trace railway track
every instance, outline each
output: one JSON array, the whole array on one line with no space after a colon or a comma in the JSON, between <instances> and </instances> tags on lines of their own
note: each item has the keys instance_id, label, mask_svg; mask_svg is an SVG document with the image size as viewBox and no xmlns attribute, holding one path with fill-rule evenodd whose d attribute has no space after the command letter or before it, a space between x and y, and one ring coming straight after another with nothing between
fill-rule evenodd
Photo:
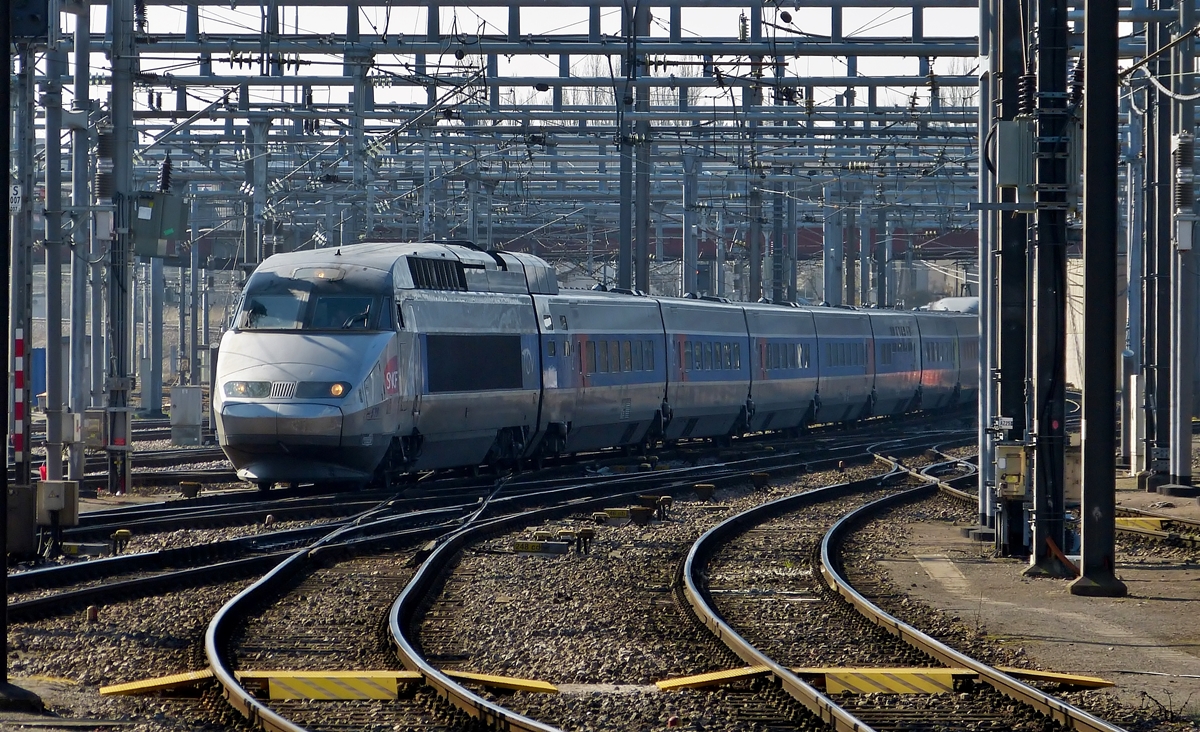
<instances>
[{"instance_id":1,"label":"railway track","mask_svg":"<svg viewBox=\"0 0 1200 732\"><path fill-rule=\"evenodd\" d=\"M755 470L776 469L789 461L803 468L806 462L809 469L817 469L821 466L809 456L788 456L781 450L764 447L748 450L755 458L745 458L743 454L742 466L690 467L689 462L705 463L715 457L699 453L690 456L681 451L675 462L682 463L676 468L659 472L589 475L586 481L582 481L576 475L573 482L566 476L559 476L552 484L560 498L577 502L581 482L599 482L604 485L601 490L629 497L648 490L649 485L658 490L664 482L677 482L681 486L690 486L693 482L705 479L711 474L718 483L744 481L746 475ZM376 550L380 546L399 548L407 547L407 551L412 551L439 531L444 533L458 522L445 527L428 528L426 533L419 532L411 527L402 530L396 522L388 529L379 528L379 533L392 535L380 537L366 520L354 528L355 533L352 539L343 531L340 538L314 546L311 537L307 539L305 550L299 553L294 552L287 554L288 558L305 557L305 562L323 563L332 562L333 558ZM515 514L526 511L529 505L544 504L551 498L544 497L529 497L523 500L509 499L502 496L493 502L491 510L511 512ZM263 571L263 566L277 562L285 554L286 546L262 546L276 540L266 534L254 537L261 544L253 550L263 555L277 549L280 553L269 559L257 558L264 564L257 569L246 571L244 576L256 575ZM429 501L428 505L446 498L445 492L438 490L437 481L421 481L407 489ZM848 456L853 450L862 451L862 440L869 439L850 432L843 432L827 439L842 439L846 444L843 451L836 455ZM222 574L219 562L210 562L204 566L211 566L212 574L205 582L228 580L233 577L226 567L226 574ZM457 510L457 519L479 508L474 502L465 502ZM75 605L86 604L103 605L116 600L113 595L107 598L94 600L78 599ZM191 587L193 581L176 577L173 584L166 580L162 587ZM93 577L87 581L93 584L117 584L110 575L106 577ZM139 595L150 595L162 590L148 589L129 590L122 596ZM522 477L511 481L505 491L514 491ZM170 506L157 506L155 510L166 513L170 511ZM561 510L577 510L576 504ZM135 576L127 578L139 581L145 577ZM746 700L746 709L755 705ZM758 713L748 712L748 720ZM96 566L103 566L102 562L91 562ZM367 714L360 709L353 714ZM169 570L157 574L170 575ZM211 497L216 503L221 502L216 497ZM355 716L360 722L365 716ZM25 623L29 620L22 619L17 623ZM244 513L246 503L240 506ZM154 569L145 573L154 575ZM424 690L418 694L428 694Z\"/></svg>"},{"instance_id":2,"label":"railway track","mask_svg":"<svg viewBox=\"0 0 1200 732\"><path fill-rule=\"evenodd\" d=\"M882 611L847 584L838 556L839 545L858 522L899 502L915 500L937 491L937 480L925 478L925 486L892 491L877 500L857 499L862 505L843 516L816 543L814 531L800 531L790 522L801 521L823 500L843 501L866 487L852 482L786 498L752 509L713 528L692 549L685 571L689 601L707 625L749 665L766 666L786 691L837 730L927 729L1054 729L1056 724L1073 729L1112 732L1120 729L1043 693L946 646ZM778 557L781 563L811 556L819 545L819 559L811 573L794 572L785 587L813 601L783 605L784 611L798 618L781 618L776 630L817 612L819 619L838 618L831 628L823 627L821 639L815 645L788 638L751 621L742 632L722 614L728 604L736 617L737 606L714 596L710 561L740 542L744 549ZM970 669L983 683L965 696L919 697L925 701L914 703L907 697L887 698L887 703L868 697L835 698L820 691L793 670L793 663L844 664L849 658L853 665L889 666L897 664ZM789 538L766 547L753 534L765 525L775 527L774 535ZM892 460L893 475L920 476L916 470L904 471ZM819 575L831 591L827 592L816 579Z\"/></svg>"}]
</instances>

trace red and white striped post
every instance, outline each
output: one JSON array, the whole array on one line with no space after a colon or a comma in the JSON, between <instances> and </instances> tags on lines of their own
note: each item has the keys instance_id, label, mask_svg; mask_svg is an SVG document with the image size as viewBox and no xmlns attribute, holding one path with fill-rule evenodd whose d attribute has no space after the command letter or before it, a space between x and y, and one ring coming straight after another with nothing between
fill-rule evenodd
<instances>
[{"instance_id":1,"label":"red and white striped post","mask_svg":"<svg viewBox=\"0 0 1200 732\"><path fill-rule=\"evenodd\" d=\"M25 392L26 386L26 342L22 328L17 328L14 333L13 354L13 390L12 397L13 419L13 427L12 442L14 454L14 462L18 464L26 462L26 441L28 422L28 414L26 408ZM18 468L18 475L22 472Z\"/></svg>"}]
</instances>

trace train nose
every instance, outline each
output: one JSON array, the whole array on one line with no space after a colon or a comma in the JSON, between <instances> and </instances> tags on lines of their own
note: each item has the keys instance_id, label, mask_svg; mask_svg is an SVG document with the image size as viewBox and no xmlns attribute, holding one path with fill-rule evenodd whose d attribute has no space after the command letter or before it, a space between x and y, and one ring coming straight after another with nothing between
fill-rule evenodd
<instances>
[{"instance_id":1,"label":"train nose","mask_svg":"<svg viewBox=\"0 0 1200 732\"><path fill-rule=\"evenodd\" d=\"M292 447L341 447L343 414L340 408L322 404L234 403L225 405L221 413L225 444L234 447L271 446L276 448L282 444Z\"/></svg>"}]
</instances>

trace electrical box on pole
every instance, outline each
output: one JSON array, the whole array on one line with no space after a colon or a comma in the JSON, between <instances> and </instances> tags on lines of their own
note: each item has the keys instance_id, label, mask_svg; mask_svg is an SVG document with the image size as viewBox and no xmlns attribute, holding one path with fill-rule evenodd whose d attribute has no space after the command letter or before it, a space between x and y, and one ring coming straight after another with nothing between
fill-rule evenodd
<instances>
[{"instance_id":1,"label":"electrical box on pole","mask_svg":"<svg viewBox=\"0 0 1200 732\"><path fill-rule=\"evenodd\" d=\"M189 208L183 197L159 192L138 192L130 201L131 208L129 219L134 254L141 256L156 257L163 257L167 255L166 242L187 236Z\"/></svg>"},{"instance_id":2,"label":"electrical box on pole","mask_svg":"<svg viewBox=\"0 0 1200 732\"><path fill-rule=\"evenodd\" d=\"M1012 500L1019 500L1027 498L1029 494L1028 469L1028 457L1026 445L1018 443L995 443L996 465L995 479L998 493L1001 498Z\"/></svg>"},{"instance_id":3,"label":"electrical box on pole","mask_svg":"<svg viewBox=\"0 0 1200 732\"><path fill-rule=\"evenodd\" d=\"M1012 188L1016 190L1017 204L1028 204L1023 210L1033 212L1036 203L1035 186L1035 129L1033 120L1029 119L1016 119L996 121L995 150L996 184L998 188Z\"/></svg>"}]
</instances>

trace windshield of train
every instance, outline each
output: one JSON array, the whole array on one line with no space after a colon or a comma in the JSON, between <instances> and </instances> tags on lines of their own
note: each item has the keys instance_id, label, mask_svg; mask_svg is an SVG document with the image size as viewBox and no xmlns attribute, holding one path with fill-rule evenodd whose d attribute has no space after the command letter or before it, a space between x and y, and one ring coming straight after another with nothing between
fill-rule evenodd
<instances>
[{"instance_id":1,"label":"windshield of train","mask_svg":"<svg viewBox=\"0 0 1200 732\"><path fill-rule=\"evenodd\" d=\"M314 283L270 277L257 282L252 280L247 289L236 323L237 327L244 330L373 330L390 325L380 319L383 301L381 296L337 283Z\"/></svg>"},{"instance_id":2,"label":"windshield of train","mask_svg":"<svg viewBox=\"0 0 1200 732\"><path fill-rule=\"evenodd\" d=\"M244 302L239 327L246 329L289 330L301 328L306 303L302 293L291 293L275 294L263 293L261 294L248 294Z\"/></svg>"}]
</instances>

